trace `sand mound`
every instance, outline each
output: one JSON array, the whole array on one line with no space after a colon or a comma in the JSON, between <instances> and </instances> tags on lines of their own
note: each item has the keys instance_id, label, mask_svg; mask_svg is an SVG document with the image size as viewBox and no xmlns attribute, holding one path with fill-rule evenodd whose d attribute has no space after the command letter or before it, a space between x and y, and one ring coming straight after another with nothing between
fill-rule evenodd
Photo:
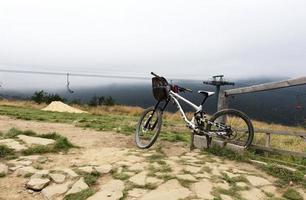
<instances>
[{"instance_id":1,"label":"sand mound","mask_svg":"<svg viewBox=\"0 0 306 200\"><path fill-rule=\"evenodd\" d=\"M46 107L41 110L47 111L60 112L77 113L88 113L86 112L76 108L74 108L70 106L59 101L54 101L52 102Z\"/></svg>"}]
</instances>

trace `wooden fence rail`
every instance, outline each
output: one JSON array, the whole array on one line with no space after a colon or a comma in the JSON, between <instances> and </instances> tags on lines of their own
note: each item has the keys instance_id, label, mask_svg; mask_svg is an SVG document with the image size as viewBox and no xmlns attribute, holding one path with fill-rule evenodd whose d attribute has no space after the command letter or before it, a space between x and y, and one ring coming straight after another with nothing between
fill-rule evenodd
<instances>
[{"instance_id":1,"label":"wooden fence rail","mask_svg":"<svg viewBox=\"0 0 306 200\"><path fill-rule=\"evenodd\" d=\"M302 139L304 139L306 143L306 132L296 131L281 131L262 129L255 129L255 134L261 133L265 134L265 144L264 146L258 145L252 145L253 148L258 149L264 151L281 154L285 155L289 155L299 157L306 158L306 152L297 152L280 149L272 148L271 145L271 135L283 135L299 137Z\"/></svg>"},{"instance_id":2,"label":"wooden fence rail","mask_svg":"<svg viewBox=\"0 0 306 200\"><path fill-rule=\"evenodd\" d=\"M274 82L256 85L226 90L224 91L220 91L218 101L218 110L228 108L228 97L232 96L258 92L274 90L278 89L291 87L295 86L306 85L306 77L302 77L298 78L292 79L276 82ZM306 132L290 131L279 131L273 130L257 129L254 133L265 133L265 146L253 145L254 148L269 152L272 152L306 158L306 152L294 152L272 148L270 147L271 141L271 134L278 135L283 135L294 136L303 138L306 143Z\"/></svg>"}]
</instances>

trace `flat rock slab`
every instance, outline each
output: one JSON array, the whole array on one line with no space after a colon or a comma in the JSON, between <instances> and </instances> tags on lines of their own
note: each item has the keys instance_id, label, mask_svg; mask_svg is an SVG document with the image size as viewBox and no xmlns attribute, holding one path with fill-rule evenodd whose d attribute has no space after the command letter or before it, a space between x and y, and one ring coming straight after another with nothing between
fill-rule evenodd
<instances>
[{"instance_id":1,"label":"flat rock slab","mask_svg":"<svg viewBox=\"0 0 306 200\"><path fill-rule=\"evenodd\" d=\"M252 188L252 189L247 191L243 191L241 192L241 196L245 199L263 200L267 198L266 196L260 189L256 188Z\"/></svg>"},{"instance_id":2,"label":"flat rock slab","mask_svg":"<svg viewBox=\"0 0 306 200\"><path fill-rule=\"evenodd\" d=\"M107 183L103 185L102 186L100 190L92 196L87 199L89 200L118 200L122 198L123 197L124 183L123 181L119 180L112 180Z\"/></svg>"},{"instance_id":3,"label":"flat rock slab","mask_svg":"<svg viewBox=\"0 0 306 200\"><path fill-rule=\"evenodd\" d=\"M195 174L199 173L201 171L201 167L190 166L186 166L185 169L185 171Z\"/></svg>"},{"instance_id":4,"label":"flat rock slab","mask_svg":"<svg viewBox=\"0 0 306 200\"><path fill-rule=\"evenodd\" d=\"M49 172L49 170L39 170L41 171L37 171L30 177L33 178L43 178L48 176Z\"/></svg>"},{"instance_id":5,"label":"flat rock slab","mask_svg":"<svg viewBox=\"0 0 306 200\"><path fill-rule=\"evenodd\" d=\"M58 171L63 172L68 175L68 176L72 178L76 178L80 176L79 175L71 169L69 168L56 168L55 171Z\"/></svg>"},{"instance_id":6,"label":"flat rock slab","mask_svg":"<svg viewBox=\"0 0 306 200\"><path fill-rule=\"evenodd\" d=\"M155 200L160 199L173 200L184 199L188 197L191 193L191 191L184 187L180 185L178 181L174 179L172 179L161 185L155 190L151 191L140 198L142 200Z\"/></svg>"},{"instance_id":7,"label":"flat rock slab","mask_svg":"<svg viewBox=\"0 0 306 200\"><path fill-rule=\"evenodd\" d=\"M146 184L146 177L147 179L146 172L144 171L140 173L135 175L129 179L129 181L138 186L145 186Z\"/></svg>"},{"instance_id":8,"label":"flat rock slab","mask_svg":"<svg viewBox=\"0 0 306 200\"><path fill-rule=\"evenodd\" d=\"M255 176L246 176L247 180L254 186L256 187L258 186L271 185L271 181L270 183L267 179L261 177Z\"/></svg>"},{"instance_id":9,"label":"flat rock slab","mask_svg":"<svg viewBox=\"0 0 306 200\"><path fill-rule=\"evenodd\" d=\"M91 166L83 166L85 167L81 167L77 168L82 172L89 173L91 173L95 171L93 167Z\"/></svg>"},{"instance_id":10,"label":"flat rock slab","mask_svg":"<svg viewBox=\"0 0 306 200\"><path fill-rule=\"evenodd\" d=\"M26 166L28 167L22 167L18 169L17 170L17 176L24 176L28 174L35 174L33 173L37 172L37 170L31 166Z\"/></svg>"},{"instance_id":11,"label":"flat rock slab","mask_svg":"<svg viewBox=\"0 0 306 200\"><path fill-rule=\"evenodd\" d=\"M202 181L195 183L192 187L194 191L197 196L198 197L202 199L212 199L215 197L211 195L211 194L213 187L212 183L208 180L202 180Z\"/></svg>"},{"instance_id":12,"label":"flat rock slab","mask_svg":"<svg viewBox=\"0 0 306 200\"><path fill-rule=\"evenodd\" d=\"M42 190L41 194L42 194L44 199L49 200L53 200L57 198L59 196L67 192L69 188L72 183L71 182L67 182L67 183L55 185L50 185Z\"/></svg>"},{"instance_id":13,"label":"flat rock slab","mask_svg":"<svg viewBox=\"0 0 306 200\"><path fill-rule=\"evenodd\" d=\"M21 151L27 149L27 147L19 143L19 142L12 139L3 139L5 140L0 140L0 145L5 145L10 148L13 149L18 152L19 151Z\"/></svg>"},{"instance_id":14,"label":"flat rock slab","mask_svg":"<svg viewBox=\"0 0 306 200\"><path fill-rule=\"evenodd\" d=\"M102 165L100 166L94 167L96 171L102 174L106 174L111 172L112 168L112 165L108 164L104 165Z\"/></svg>"},{"instance_id":15,"label":"flat rock slab","mask_svg":"<svg viewBox=\"0 0 306 200\"><path fill-rule=\"evenodd\" d=\"M48 175L50 176L50 177L53 182L54 180L54 182L59 184L64 182L66 177L65 175L57 173L53 173Z\"/></svg>"},{"instance_id":16,"label":"flat rock slab","mask_svg":"<svg viewBox=\"0 0 306 200\"><path fill-rule=\"evenodd\" d=\"M8 166L2 163L0 163L0 174L2 174L6 175L8 172Z\"/></svg>"},{"instance_id":17,"label":"flat rock slab","mask_svg":"<svg viewBox=\"0 0 306 200\"><path fill-rule=\"evenodd\" d=\"M189 174L184 174L182 175L178 175L176 176L178 179L187 181L196 182L197 180L195 177Z\"/></svg>"},{"instance_id":18,"label":"flat rock slab","mask_svg":"<svg viewBox=\"0 0 306 200\"><path fill-rule=\"evenodd\" d=\"M24 135L18 135L18 138L24 142L28 145L47 145L54 144L55 142L55 140L43 138L37 137L28 136Z\"/></svg>"},{"instance_id":19,"label":"flat rock slab","mask_svg":"<svg viewBox=\"0 0 306 200\"><path fill-rule=\"evenodd\" d=\"M39 191L46 187L49 184L50 180L45 178L31 178L29 182L26 183L26 187L29 189L36 190L34 191Z\"/></svg>"},{"instance_id":20,"label":"flat rock slab","mask_svg":"<svg viewBox=\"0 0 306 200\"><path fill-rule=\"evenodd\" d=\"M136 198L135 199L139 198L148 192L146 191L148 190L137 188L135 188L133 189L128 192L128 196L132 198Z\"/></svg>"},{"instance_id":21,"label":"flat rock slab","mask_svg":"<svg viewBox=\"0 0 306 200\"><path fill-rule=\"evenodd\" d=\"M80 192L83 190L87 189L90 187L84 182L84 178L80 178L77 182L73 184L72 188L66 193L66 195L73 194Z\"/></svg>"}]
</instances>

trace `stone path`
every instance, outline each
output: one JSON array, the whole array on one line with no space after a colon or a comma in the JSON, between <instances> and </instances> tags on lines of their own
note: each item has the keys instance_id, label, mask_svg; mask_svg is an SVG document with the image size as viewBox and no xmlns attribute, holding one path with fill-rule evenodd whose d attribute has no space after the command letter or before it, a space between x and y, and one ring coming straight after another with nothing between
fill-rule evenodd
<instances>
[{"instance_id":1,"label":"stone path","mask_svg":"<svg viewBox=\"0 0 306 200\"><path fill-rule=\"evenodd\" d=\"M129 200L146 200L165 199L169 200L190 199L222 199L226 200L237 199L271 199L271 197L281 197L285 189L279 188L275 185L275 179L267 175L248 164L223 160L197 151L176 156L167 157L166 155L159 151L154 150L144 151L133 149L128 150L118 148L117 150L122 156L120 160L101 165L84 163L74 164L68 167L64 166L57 166L53 168L38 168L37 165L46 166L53 162L46 156L23 156L16 159L0 164L0 171L8 176L25 178L24 190L37 199L63 199L65 196L77 193L91 188L95 193L87 199L91 200L111 199L114 200L124 199ZM100 173L99 181L93 187L87 184L84 175L93 173ZM305 196L305 190L300 189L301 194Z\"/></svg>"}]
</instances>

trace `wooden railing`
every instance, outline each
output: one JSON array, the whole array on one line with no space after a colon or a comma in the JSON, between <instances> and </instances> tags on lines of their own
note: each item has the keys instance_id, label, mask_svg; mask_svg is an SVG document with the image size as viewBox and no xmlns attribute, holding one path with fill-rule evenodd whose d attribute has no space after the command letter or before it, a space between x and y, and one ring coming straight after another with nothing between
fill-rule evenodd
<instances>
[{"instance_id":1,"label":"wooden railing","mask_svg":"<svg viewBox=\"0 0 306 200\"><path fill-rule=\"evenodd\" d=\"M284 88L293 87L295 86L306 85L306 77L301 77L299 78L292 79L281 81L262 84L245 87L238 88L222 91L220 92L218 102L218 110L224 109L228 107L228 97L232 96L258 92L274 90ZM291 151L272 148L270 144L271 140L271 135L281 135L294 136L303 138L306 143L306 132L286 131L267 130L261 129L257 129L254 133L265 133L265 146L253 145L253 148L262 150L267 152L271 152L300 157L306 158L306 152L293 152Z\"/></svg>"},{"instance_id":2,"label":"wooden railing","mask_svg":"<svg viewBox=\"0 0 306 200\"><path fill-rule=\"evenodd\" d=\"M284 135L289 136L298 137L305 141L306 143L306 132L296 131L281 131L262 129L255 129L255 134L259 134L260 133L265 134L265 146L253 144L252 147L256 149L268 152L280 154L285 155L287 155L299 157L306 158L306 152L302 152L290 151L282 149L279 149L271 147L271 136L274 135Z\"/></svg>"}]
</instances>

